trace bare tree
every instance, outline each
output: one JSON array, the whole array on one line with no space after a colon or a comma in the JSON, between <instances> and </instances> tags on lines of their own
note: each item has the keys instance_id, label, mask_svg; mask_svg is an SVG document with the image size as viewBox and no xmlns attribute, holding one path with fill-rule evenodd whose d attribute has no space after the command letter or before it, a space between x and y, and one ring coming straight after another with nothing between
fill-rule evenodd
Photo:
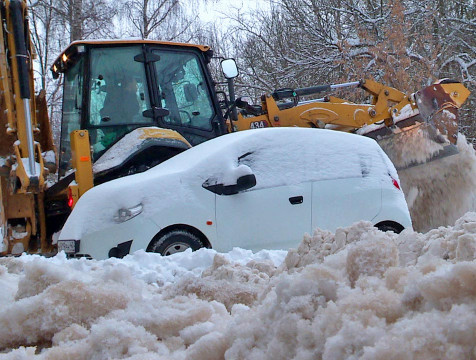
<instances>
[{"instance_id":1,"label":"bare tree","mask_svg":"<svg viewBox=\"0 0 476 360\"><path fill-rule=\"evenodd\" d=\"M240 60L242 86L263 91L279 87L299 87L331 82L353 80L369 77L408 92L415 91L439 78L450 77L463 82L472 90L476 90L476 23L474 2L469 0L365 0L271 0L271 10L247 17L240 14L233 16L235 24L234 56ZM465 129L474 128L472 114L476 109L476 102L473 94L462 112L462 118Z\"/></svg>"},{"instance_id":2,"label":"bare tree","mask_svg":"<svg viewBox=\"0 0 476 360\"><path fill-rule=\"evenodd\" d=\"M174 40L189 41L191 37L188 31L196 19L189 17L184 11L182 2L179 0L127 0L124 5L124 15L132 26L132 30L130 35L135 36L139 35L143 40L152 37L170 41Z\"/></svg>"},{"instance_id":3,"label":"bare tree","mask_svg":"<svg viewBox=\"0 0 476 360\"><path fill-rule=\"evenodd\" d=\"M112 31L113 26L112 19L117 13L117 8L106 0L55 0L54 9L65 32L69 32L69 42L76 40L90 38L96 38L106 36Z\"/></svg>"},{"instance_id":4,"label":"bare tree","mask_svg":"<svg viewBox=\"0 0 476 360\"><path fill-rule=\"evenodd\" d=\"M37 54L36 78L39 79L37 89L46 89L50 121L57 142L59 135L62 100L62 78L56 80L52 79L49 69L58 54L72 41L83 38L105 36L112 28L112 22L111 18L116 12L106 0L36 0L30 2L30 18L31 38Z\"/></svg>"}]
</instances>

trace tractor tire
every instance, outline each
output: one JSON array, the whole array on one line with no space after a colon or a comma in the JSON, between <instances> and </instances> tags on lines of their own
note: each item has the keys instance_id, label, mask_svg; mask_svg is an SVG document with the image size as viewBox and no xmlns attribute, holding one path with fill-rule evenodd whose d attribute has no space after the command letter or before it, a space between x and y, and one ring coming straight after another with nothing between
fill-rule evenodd
<instances>
[{"instance_id":1,"label":"tractor tire","mask_svg":"<svg viewBox=\"0 0 476 360\"><path fill-rule=\"evenodd\" d=\"M198 236L186 230L180 230L172 230L161 235L161 236L154 240L149 249L150 252L158 253L163 256L167 256L175 253L182 252L190 248L194 251L204 247L204 245Z\"/></svg>"}]
</instances>

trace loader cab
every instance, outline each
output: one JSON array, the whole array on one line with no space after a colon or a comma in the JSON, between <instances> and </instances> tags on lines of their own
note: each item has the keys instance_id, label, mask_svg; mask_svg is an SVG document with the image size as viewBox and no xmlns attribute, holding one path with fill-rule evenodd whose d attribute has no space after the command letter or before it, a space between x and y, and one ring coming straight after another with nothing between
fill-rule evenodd
<instances>
[{"instance_id":1,"label":"loader cab","mask_svg":"<svg viewBox=\"0 0 476 360\"><path fill-rule=\"evenodd\" d=\"M62 72L64 81L60 147L59 175L63 178L71 168L71 150L69 134L74 130L85 129L89 132L94 162L98 159L109 149L127 134L137 128L156 127L174 130L181 134L189 144L194 145L223 134L226 129L211 77L207 66L211 58L211 52L207 46L169 43L143 40L122 41L81 41L72 43L58 58L52 68L53 76L58 77Z\"/></svg>"}]
</instances>

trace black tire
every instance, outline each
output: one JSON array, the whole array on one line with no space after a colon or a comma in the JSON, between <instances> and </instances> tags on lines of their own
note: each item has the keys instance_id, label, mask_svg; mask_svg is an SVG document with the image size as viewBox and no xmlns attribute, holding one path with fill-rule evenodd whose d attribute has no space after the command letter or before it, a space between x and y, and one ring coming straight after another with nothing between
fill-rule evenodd
<instances>
[{"instance_id":1,"label":"black tire","mask_svg":"<svg viewBox=\"0 0 476 360\"><path fill-rule=\"evenodd\" d=\"M391 225L386 224L382 224L377 227L379 231L385 232L390 231L395 233L398 234L403 230L398 228L397 228Z\"/></svg>"},{"instance_id":2,"label":"black tire","mask_svg":"<svg viewBox=\"0 0 476 360\"><path fill-rule=\"evenodd\" d=\"M166 256L170 255L174 253L182 252L189 248L195 251L205 246L204 245L198 236L186 230L180 230L172 230L162 235L153 241L149 249L150 252L160 253L161 255Z\"/></svg>"}]
</instances>

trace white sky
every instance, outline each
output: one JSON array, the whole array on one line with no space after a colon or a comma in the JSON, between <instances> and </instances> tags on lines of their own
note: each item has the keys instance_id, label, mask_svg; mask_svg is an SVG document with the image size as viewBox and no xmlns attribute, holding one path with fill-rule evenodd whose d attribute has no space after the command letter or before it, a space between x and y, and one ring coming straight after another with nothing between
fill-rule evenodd
<instances>
[{"instance_id":1,"label":"white sky","mask_svg":"<svg viewBox=\"0 0 476 360\"><path fill-rule=\"evenodd\" d=\"M244 12L249 12L259 8L267 5L269 1L263 0L217 0L213 1L210 1L206 4L201 3L200 8L200 20L208 22L213 22L214 20L218 20L225 17L222 13L236 13L237 9L241 9L243 13Z\"/></svg>"}]
</instances>

